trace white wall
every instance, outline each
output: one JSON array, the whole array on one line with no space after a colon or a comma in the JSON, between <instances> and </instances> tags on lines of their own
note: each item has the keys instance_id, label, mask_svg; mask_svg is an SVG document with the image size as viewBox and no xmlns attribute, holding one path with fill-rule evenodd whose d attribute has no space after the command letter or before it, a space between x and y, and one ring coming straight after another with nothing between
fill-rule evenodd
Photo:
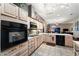
<instances>
[{"instance_id":1,"label":"white wall","mask_svg":"<svg viewBox=\"0 0 79 59\"><path fill-rule=\"evenodd\" d=\"M63 23L65 24L61 23L63 24L55 25L51 26L52 31L54 31L54 28L59 27L61 32L64 30L62 29L69 29L70 32L71 30L72 26L71 28L72 24L70 23Z\"/></svg>"},{"instance_id":2,"label":"white wall","mask_svg":"<svg viewBox=\"0 0 79 59\"><path fill-rule=\"evenodd\" d=\"M74 35L72 36L79 38L79 31L76 31L75 28L75 24L78 20L79 22L79 18L74 22L73 27L73 31Z\"/></svg>"},{"instance_id":3,"label":"white wall","mask_svg":"<svg viewBox=\"0 0 79 59\"><path fill-rule=\"evenodd\" d=\"M65 24L61 24L58 26L62 29L61 30L62 33L63 29L69 29L69 31L73 31L70 29L72 28L72 24L70 23L63 23Z\"/></svg>"}]
</instances>

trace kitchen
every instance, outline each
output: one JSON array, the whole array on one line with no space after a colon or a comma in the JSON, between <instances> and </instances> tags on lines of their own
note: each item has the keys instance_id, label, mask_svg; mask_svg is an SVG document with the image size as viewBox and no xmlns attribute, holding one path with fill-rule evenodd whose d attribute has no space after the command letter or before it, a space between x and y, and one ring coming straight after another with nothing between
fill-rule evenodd
<instances>
[{"instance_id":1,"label":"kitchen","mask_svg":"<svg viewBox=\"0 0 79 59\"><path fill-rule=\"evenodd\" d=\"M63 47L72 49L72 52L74 52L70 55L78 56L79 54L79 42L78 44L79 38L79 19L78 17L79 15L76 11L75 13L76 6L79 6L79 4L41 4L37 3L39 4L22 3L0 3L0 25L1 23L0 28L0 38L1 36L0 43L0 56L32 56L43 44L50 47L62 46ZM70 6L65 8L67 8L71 9L70 13L68 15L67 13L65 9L64 10L65 6ZM64 19L60 17L68 17L68 19L64 21L63 21ZM56 8L60 8L58 7L62 7L58 10ZM53 16L52 14L54 11L55 13ZM64 11L62 12L60 14L60 11ZM52 8L52 6L55 7L55 8ZM51 9L53 9L53 12L52 11ZM45 6L46 10L44 8ZM55 12L56 10L58 12ZM50 12L45 12L48 11ZM50 16L52 15L53 17ZM33 55L36 56L38 55ZM48 51L50 51L49 49ZM61 54L60 56L62 56ZM67 15L64 15L65 14ZM65 16L62 16L63 15ZM55 20L52 20L53 19Z\"/></svg>"}]
</instances>

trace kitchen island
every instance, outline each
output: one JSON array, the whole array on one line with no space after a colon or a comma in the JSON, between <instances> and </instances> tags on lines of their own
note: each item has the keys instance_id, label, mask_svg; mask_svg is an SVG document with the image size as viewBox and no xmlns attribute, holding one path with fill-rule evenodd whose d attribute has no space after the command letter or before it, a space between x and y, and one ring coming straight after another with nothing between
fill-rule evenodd
<instances>
[{"instance_id":1,"label":"kitchen island","mask_svg":"<svg viewBox=\"0 0 79 59\"><path fill-rule=\"evenodd\" d=\"M56 39L60 40L61 41L60 39L64 39L62 41L64 42L63 45L66 46L72 47L73 45L73 36L69 34L61 34L55 33L51 35L54 36L55 36L55 40L58 41ZM58 39L58 37L59 37L59 38Z\"/></svg>"}]
</instances>

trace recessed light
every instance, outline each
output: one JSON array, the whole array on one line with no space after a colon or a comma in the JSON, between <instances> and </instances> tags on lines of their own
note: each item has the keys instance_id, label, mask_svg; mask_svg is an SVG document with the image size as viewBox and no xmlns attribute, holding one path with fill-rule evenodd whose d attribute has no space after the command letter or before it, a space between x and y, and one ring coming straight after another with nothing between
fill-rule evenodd
<instances>
[{"instance_id":1,"label":"recessed light","mask_svg":"<svg viewBox=\"0 0 79 59\"><path fill-rule=\"evenodd\" d=\"M57 16L60 16L58 13Z\"/></svg>"},{"instance_id":2,"label":"recessed light","mask_svg":"<svg viewBox=\"0 0 79 59\"><path fill-rule=\"evenodd\" d=\"M56 9L57 8L53 8L54 12Z\"/></svg>"},{"instance_id":3,"label":"recessed light","mask_svg":"<svg viewBox=\"0 0 79 59\"><path fill-rule=\"evenodd\" d=\"M59 7L63 8L66 6L62 5Z\"/></svg>"}]
</instances>

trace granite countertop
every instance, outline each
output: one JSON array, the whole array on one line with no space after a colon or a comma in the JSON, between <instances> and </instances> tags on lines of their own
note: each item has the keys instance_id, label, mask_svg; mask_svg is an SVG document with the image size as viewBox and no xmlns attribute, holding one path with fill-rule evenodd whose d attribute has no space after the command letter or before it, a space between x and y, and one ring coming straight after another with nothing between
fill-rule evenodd
<instances>
[{"instance_id":1,"label":"granite countertop","mask_svg":"<svg viewBox=\"0 0 79 59\"><path fill-rule=\"evenodd\" d=\"M44 34L53 35L64 35L67 36L65 35L71 36L73 36L69 34L65 34L57 33L39 33L38 35L32 36L28 36L28 40L40 35Z\"/></svg>"},{"instance_id":2,"label":"granite countertop","mask_svg":"<svg viewBox=\"0 0 79 59\"><path fill-rule=\"evenodd\" d=\"M28 36L28 40L29 40L37 36L44 34L49 34L47 33L39 33L39 34L31 36Z\"/></svg>"},{"instance_id":3,"label":"granite countertop","mask_svg":"<svg viewBox=\"0 0 79 59\"><path fill-rule=\"evenodd\" d=\"M49 33L49 35L60 35L69 36L73 36L69 34L68 34L56 33Z\"/></svg>"},{"instance_id":4,"label":"granite countertop","mask_svg":"<svg viewBox=\"0 0 79 59\"><path fill-rule=\"evenodd\" d=\"M28 37L28 40L32 39L34 37Z\"/></svg>"}]
</instances>

